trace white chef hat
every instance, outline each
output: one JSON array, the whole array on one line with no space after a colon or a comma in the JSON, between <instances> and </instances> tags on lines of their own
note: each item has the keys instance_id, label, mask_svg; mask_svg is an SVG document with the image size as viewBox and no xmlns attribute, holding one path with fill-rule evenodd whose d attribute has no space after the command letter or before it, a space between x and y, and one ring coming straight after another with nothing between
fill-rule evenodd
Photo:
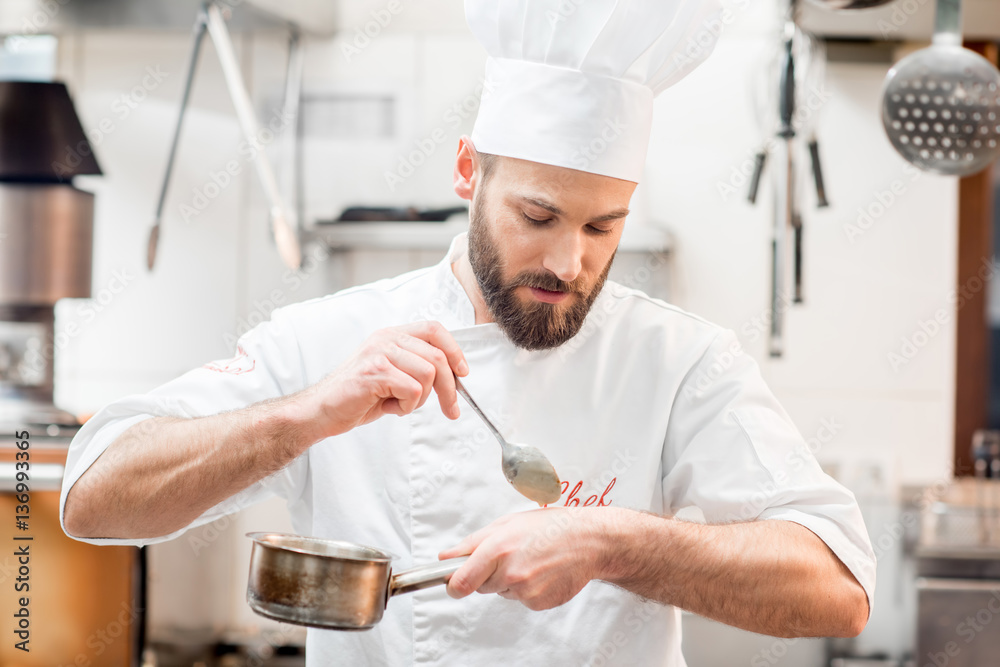
<instances>
[{"instance_id":1,"label":"white chef hat","mask_svg":"<svg viewBox=\"0 0 1000 667\"><path fill-rule=\"evenodd\" d=\"M644 166L650 132L654 97L686 76L709 56L722 29L719 0L465 0L466 19L472 32L488 53L481 104L471 138L478 151L566 167L638 182Z\"/></svg>"}]
</instances>

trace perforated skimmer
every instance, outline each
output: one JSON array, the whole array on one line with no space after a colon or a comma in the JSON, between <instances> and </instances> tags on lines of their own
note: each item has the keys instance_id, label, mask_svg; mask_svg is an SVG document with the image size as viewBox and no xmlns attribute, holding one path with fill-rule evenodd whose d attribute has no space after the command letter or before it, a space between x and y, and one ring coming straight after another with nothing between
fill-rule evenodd
<instances>
[{"instance_id":1,"label":"perforated skimmer","mask_svg":"<svg viewBox=\"0 0 1000 667\"><path fill-rule=\"evenodd\" d=\"M937 0L933 45L914 53L900 61L890 70L883 87L882 121L893 147L909 162L922 169L948 175L968 175L978 172L1000 157L1000 73L987 59L961 46L961 0Z\"/></svg>"}]
</instances>

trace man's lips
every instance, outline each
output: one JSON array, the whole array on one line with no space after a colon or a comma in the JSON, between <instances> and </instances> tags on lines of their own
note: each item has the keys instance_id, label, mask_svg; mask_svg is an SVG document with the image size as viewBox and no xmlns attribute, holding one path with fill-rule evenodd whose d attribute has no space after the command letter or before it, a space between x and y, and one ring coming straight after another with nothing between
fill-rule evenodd
<instances>
[{"instance_id":1,"label":"man's lips","mask_svg":"<svg viewBox=\"0 0 1000 667\"><path fill-rule=\"evenodd\" d=\"M566 299L570 294L567 292L563 292L551 291L533 287L528 287L532 294L536 299L545 303L554 304L560 303Z\"/></svg>"}]
</instances>

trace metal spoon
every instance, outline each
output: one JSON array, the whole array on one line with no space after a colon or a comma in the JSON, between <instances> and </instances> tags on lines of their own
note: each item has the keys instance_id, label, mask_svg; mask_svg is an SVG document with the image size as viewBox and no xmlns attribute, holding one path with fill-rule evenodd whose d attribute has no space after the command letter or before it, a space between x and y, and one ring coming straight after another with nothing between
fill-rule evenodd
<instances>
[{"instance_id":1,"label":"metal spoon","mask_svg":"<svg viewBox=\"0 0 1000 667\"><path fill-rule=\"evenodd\" d=\"M561 496L561 486L559 478L552 464L540 450L532 446L508 442L465 389L457 375L455 380L458 393L466 400L476 413L484 422L500 444L502 449L502 470L509 483L525 497L542 505L556 502Z\"/></svg>"}]
</instances>

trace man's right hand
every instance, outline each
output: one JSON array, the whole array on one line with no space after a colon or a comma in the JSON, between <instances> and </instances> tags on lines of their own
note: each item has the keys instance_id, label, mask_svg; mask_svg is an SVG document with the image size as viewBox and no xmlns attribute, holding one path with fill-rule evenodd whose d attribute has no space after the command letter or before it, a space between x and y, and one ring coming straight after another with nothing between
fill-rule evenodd
<instances>
[{"instance_id":1,"label":"man's right hand","mask_svg":"<svg viewBox=\"0 0 1000 667\"><path fill-rule=\"evenodd\" d=\"M337 369L317 383L297 393L256 403L243 409L199 418L152 417L132 426L117 438L68 491L64 520L67 532L80 537L146 538L163 536L184 528L209 509L267 475L285 467L312 444L388 415L406 415L424 404L433 388L446 416L453 419L459 415L454 375L468 375L468 367L456 340L437 322L425 322L377 331Z\"/></svg>"},{"instance_id":2,"label":"man's right hand","mask_svg":"<svg viewBox=\"0 0 1000 667\"><path fill-rule=\"evenodd\" d=\"M317 442L327 437L338 435L387 415L405 416L420 407L427 401L432 389L436 392L443 414L450 419L458 419L459 411L454 374L465 377L469 371L463 352L453 337L440 323L428 321L379 330L370 336L344 363L318 383L288 398L295 403L299 417L309 423L309 431Z\"/></svg>"}]
</instances>

